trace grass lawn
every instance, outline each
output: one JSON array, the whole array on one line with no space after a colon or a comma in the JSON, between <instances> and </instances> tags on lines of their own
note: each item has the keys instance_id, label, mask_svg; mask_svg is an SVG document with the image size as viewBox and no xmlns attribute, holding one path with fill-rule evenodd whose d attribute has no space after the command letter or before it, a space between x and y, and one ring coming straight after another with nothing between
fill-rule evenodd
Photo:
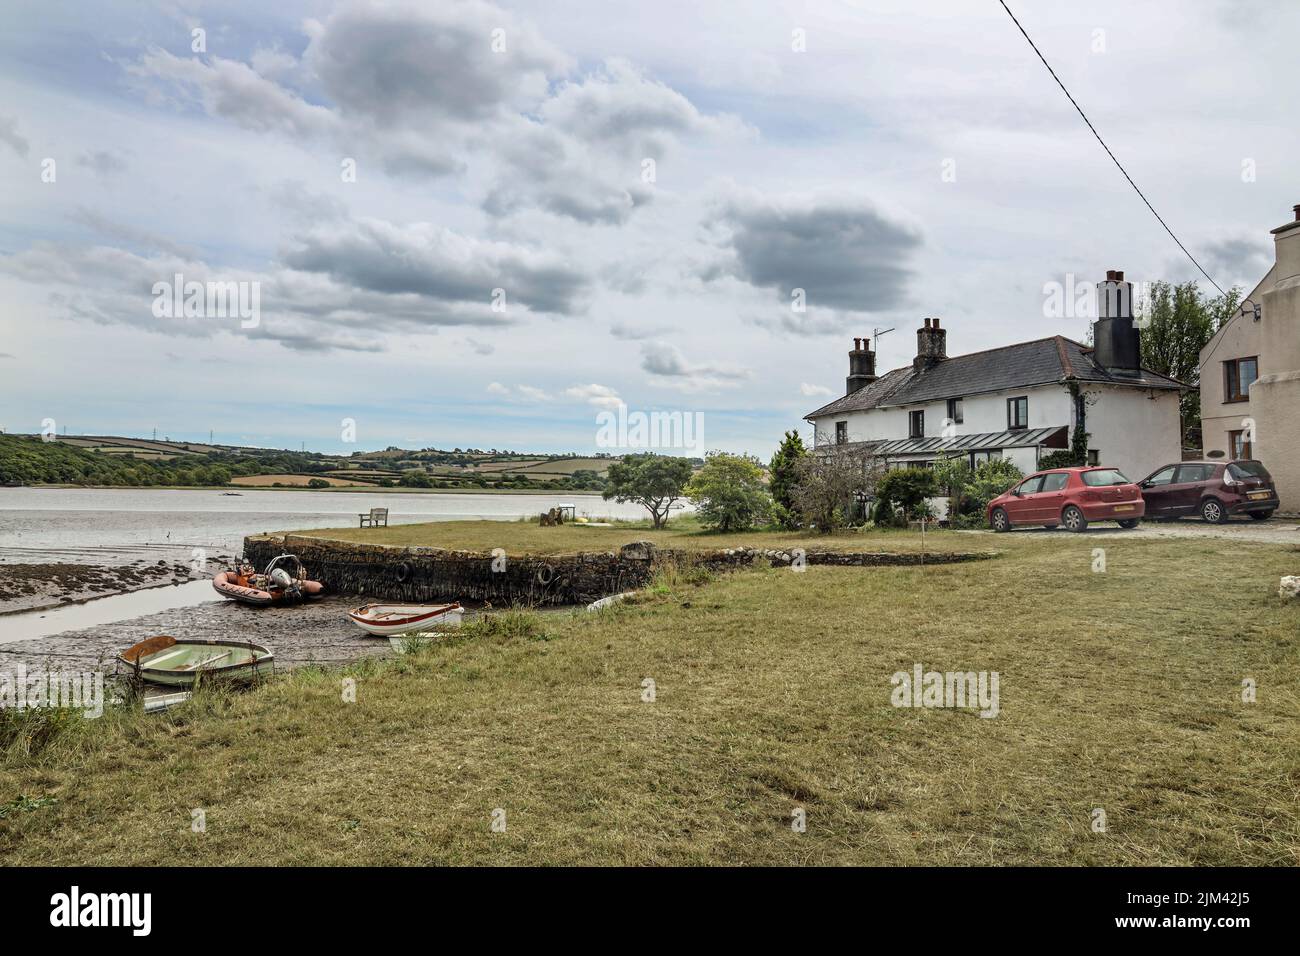
<instances>
[{"instance_id":1,"label":"grass lawn","mask_svg":"<svg viewBox=\"0 0 1300 956\"><path fill-rule=\"evenodd\" d=\"M1063 534L1001 536L999 560L936 567L755 569L691 583L668 572L638 600L595 614L504 615L421 653L337 671L299 672L243 694L214 694L167 714L78 719L33 754L11 725L0 767L0 860L16 864L270 863L275 864L1218 864L1300 864L1300 607L1276 597L1277 578L1300 567L1295 550L1212 539L1107 539ZM919 662L927 669L1000 672L1000 714L983 720L972 711L892 707L890 676ZM954 547L986 546L991 539L953 534ZM206 811L206 833L191 833L191 809ZM1257 703L1241 702L1245 677L1258 684ZM1106 573L1092 573L1094 547L1105 547ZM345 675L356 680L356 703L341 700ZM1107 832L1090 829L1095 807L1106 811ZM506 832L491 832L495 808L505 810ZM790 827L795 808L806 811L806 833ZM642 701L644 679L655 681L656 700Z\"/></svg>"},{"instance_id":2,"label":"grass lawn","mask_svg":"<svg viewBox=\"0 0 1300 956\"><path fill-rule=\"evenodd\" d=\"M662 548L698 550L744 546L773 549L803 548L809 550L916 551L923 547L932 551L991 550L1003 544L1007 536L942 532L927 533L923 544L919 533L894 530L872 530L818 536L800 532L752 532L725 534L703 531L694 516L674 517L664 529L654 530L648 522L613 522L611 527L594 527L571 523L556 527L541 527L536 518L511 522L486 520L437 522L396 525L385 528L356 528L322 529L291 532L298 535L395 546L421 546L483 551L501 547L509 554L559 554L586 551L613 551L631 541L648 540Z\"/></svg>"}]
</instances>

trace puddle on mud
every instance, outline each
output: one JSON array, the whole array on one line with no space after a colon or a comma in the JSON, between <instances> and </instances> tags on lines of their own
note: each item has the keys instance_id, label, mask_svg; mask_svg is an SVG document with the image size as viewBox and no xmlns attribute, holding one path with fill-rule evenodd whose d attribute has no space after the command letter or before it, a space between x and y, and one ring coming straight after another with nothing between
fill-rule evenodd
<instances>
[{"instance_id":1,"label":"puddle on mud","mask_svg":"<svg viewBox=\"0 0 1300 956\"><path fill-rule=\"evenodd\" d=\"M83 603L40 611L25 612L0 616L0 645L54 635L59 633L110 624L158 612L222 601L213 591L211 581L205 579L172 586L157 587L94 599Z\"/></svg>"}]
</instances>

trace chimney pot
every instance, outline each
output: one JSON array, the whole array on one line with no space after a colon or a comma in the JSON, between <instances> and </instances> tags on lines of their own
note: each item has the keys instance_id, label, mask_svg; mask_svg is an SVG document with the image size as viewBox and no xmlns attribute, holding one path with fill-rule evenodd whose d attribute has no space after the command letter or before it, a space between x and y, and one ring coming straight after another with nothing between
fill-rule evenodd
<instances>
[{"instance_id":1,"label":"chimney pot","mask_svg":"<svg viewBox=\"0 0 1300 956\"><path fill-rule=\"evenodd\" d=\"M933 319L933 329L940 329L940 320L938 316Z\"/></svg>"},{"instance_id":2,"label":"chimney pot","mask_svg":"<svg viewBox=\"0 0 1300 956\"><path fill-rule=\"evenodd\" d=\"M924 319L924 326L927 330L931 328L931 320L929 316Z\"/></svg>"},{"instance_id":3,"label":"chimney pot","mask_svg":"<svg viewBox=\"0 0 1300 956\"><path fill-rule=\"evenodd\" d=\"M1293 211L1295 214L1295 220L1300 222L1300 204L1298 204L1293 207Z\"/></svg>"}]
</instances>

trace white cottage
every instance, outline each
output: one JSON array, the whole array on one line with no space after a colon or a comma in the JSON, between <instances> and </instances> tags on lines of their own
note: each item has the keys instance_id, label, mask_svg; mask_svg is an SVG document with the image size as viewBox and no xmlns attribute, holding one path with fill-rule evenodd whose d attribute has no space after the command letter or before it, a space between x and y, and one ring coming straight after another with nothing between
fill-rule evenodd
<instances>
[{"instance_id":1,"label":"white cottage","mask_svg":"<svg viewBox=\"0 0 1300 956\"><path fill-rule=\"evenodd\" d=\"M1132 316L1132 286L1113 270L1098 287L1099 320L1094 325L1094 348L1059 335L949 358L940 319L927 318L917 333L917 354L911 365L877 376L869 339L855 339L844 396L804 416L814 427L814 444L819 449L848 445L867 450L893 465L928 464L943 456L966 455L972 467L987 458L1007 457L1028 474L1045 454L1070 447L1076 428L1087 434L1087 462L1116 467L1131 479L1139 480L1161 465L1182 460L1180 394L1187 386L1140 366L1140 334Z\"/></svg>"}]
</instances>

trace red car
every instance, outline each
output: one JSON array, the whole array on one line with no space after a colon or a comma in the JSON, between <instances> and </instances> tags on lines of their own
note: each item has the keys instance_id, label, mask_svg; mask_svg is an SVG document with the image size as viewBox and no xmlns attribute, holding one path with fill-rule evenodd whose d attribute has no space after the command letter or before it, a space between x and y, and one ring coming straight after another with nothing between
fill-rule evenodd
<instances>
[{"instance_id":1,"label":"red car","mask_svg":"<svg viewBox=\"0 0 1300 956\"><path fill-rule=\"evenodd\" d=\"M1062 524L1071 532L1083 532L1091 521L1114 520L1123 528L1135 528L1146 511L1140 488L1116 469L1104 467L1069 467L1034 474L990 502L987 508L988 525L996 532L1008 531L1013 525L1039 525L1050 529Z\"/></svg>"},{"instance_id":2,"label":"red car","mask_svg":"<svg viewBox=\"0 0 1300 956\"><path fill-rule=\"evenodd\" d=\"M1161 520L1199 515L1209 523L1223 523L1232 515L1243 513L1256 520L1267 520L1279 506L1279 500L1270 474L1260 461L1252 460L1235 460L1226 462L1201 461L1170 464L1158 469L1139 483L1147 508L1146 513L1149 518Z\"/></svg>"}]
</instances>

